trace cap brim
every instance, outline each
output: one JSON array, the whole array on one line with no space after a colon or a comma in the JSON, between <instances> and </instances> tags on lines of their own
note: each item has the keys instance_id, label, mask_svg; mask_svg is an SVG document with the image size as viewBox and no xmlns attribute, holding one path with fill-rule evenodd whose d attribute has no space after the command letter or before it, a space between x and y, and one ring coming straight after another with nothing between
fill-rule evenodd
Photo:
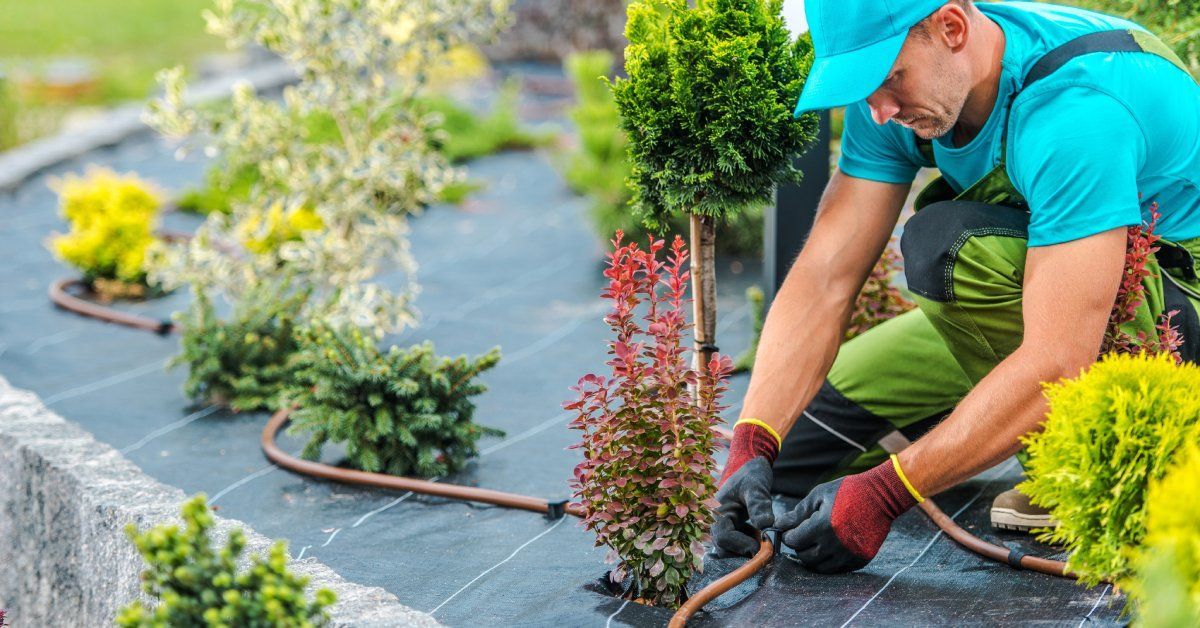
<instances>
[{"instance_id":1,"label":"cap brim","mask_svg":"<svg viewBox=\"0 0 1200 628\"><path fill-rule=\"evenodd\" d=\"M806 112L848 105L867 98L883 83L895 62L907 36L906 31L890 38L863 48L833 56L815 59L795 108L794 116L798 117Z\"/></svg>"}]
</instances>

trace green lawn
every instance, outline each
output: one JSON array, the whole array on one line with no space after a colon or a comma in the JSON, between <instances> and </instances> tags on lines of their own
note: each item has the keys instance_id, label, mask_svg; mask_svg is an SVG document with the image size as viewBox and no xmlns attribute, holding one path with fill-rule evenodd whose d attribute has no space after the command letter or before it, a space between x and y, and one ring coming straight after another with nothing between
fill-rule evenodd
<instances>
[{"instance_id":1,"label":"green lawn","mask_svg":"<svg viewBox=\"0 0 1200 628\"><path fill-rule=\"evenodd\" d=\"M154 73L161 67L189 63L205 52L222 50L222 41L205 33L201 12L212 4L211 0L0 0L0 62L9 68L31 60L35 69L38 61L66 57L83 57L93 61L101 79L101 89L95 101L106 102L145 97L152 90Z\"/></svg>"}]
</instances>

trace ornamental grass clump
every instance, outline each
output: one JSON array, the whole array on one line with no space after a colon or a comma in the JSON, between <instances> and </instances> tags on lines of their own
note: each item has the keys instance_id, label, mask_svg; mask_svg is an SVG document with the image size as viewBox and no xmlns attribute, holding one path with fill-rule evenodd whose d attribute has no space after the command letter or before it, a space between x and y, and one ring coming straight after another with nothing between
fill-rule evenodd
<instances>
[{"instance_id":1,"label":"ornamental grass clump","mask_svg":"<svg viewBox=\"0 0 1200 628\"><path fill-rule=\"evenodd\" d=\"M109 169L93 168L83 177L69 175L54 184L59 196L62 215L69 222L70 232L50 238L49 246L56 256L79 270L88 286L103 296L144 296L147 288L146 253L153 241L161 201L157 191L134 174L120 175Z\"/></svg>"},{"instance_id":2,"label":"ornamental grass clump","mask_svg":"<svg viewBox=\"0 0 1200 628\"><path fill-rule=\"evenodd\" d=\"M1087 584L1126 579L1131 573L1131 557L1146 533L1146 491L1150 483L1163 477L1179 448L1195 439L1200 418L1200 367L1190 364L1177 364L1169 354L1109 354L1077 378L1044 385L1049 407L1043 431L1023 439L1028 448L1027 480L1017 487L1036 503L1050 509L1059 527L1041 533L1041 540L1063 545L1072 552L1067 565Z\"/></svg>"},{"instance_id":3,"label":"ornamental grass clump","mask_svg":"<svg viewBox=\"0 0 1200 628\"><path fill-rule=\"evenodd\" d=\"M616 336L609 348L611 377L592 373L583 377L573 389L579 397L563 406L577 414L570 426L583 432L582 442L572 447L583 450L584 460L576 467L572 486L584 512L583 524L597 535L596 545L609 546L608 561L619 563L609 576L616 582L631 581L628 597L674 608L686 599L685 585L693 574L702 570L703 547L713 520L716 436L714 429L724 408L719 402L732 366L729 357L717 354L700 371L690 368L682 337L689 328L684 311L688 273L682 269L689 256L681 238L676 236L666 261L656 259L664 244L660 239L643 251L636 243L622 244L623 233L617 232L604 274L609 283L601 295L613 303L606 321Z\"/></svg>"},{"instance_id":4,"label":"ornamental grass clump","mask_svg":"<svg viewBox=\"0 0 1200 628\"><path fill-rule=\"evenodd\" d=\"M186 365L190 370L183 389L188 396L201 402L222 404L235 411L271 410L277 407L280 393L293 374L291 359L299 347L295 338L296 314L309 296L306 290L293 290L289 282L256 285L233 305L231 313L225 320L218 316L210 296L197 290L195 298L179 321L182 328L182 352L171 360L170 367Z\"/></svg>"},{"instance_id":5,"label":"ornamental grass clump","mask_svg":"<svg viewBox=\"0 0 1200 628\"><path fill-rule=\"evenodd\" d=\"M1177 461L1162 479L1151 483L1146 500L1146 517L1147 529L1143 547L1138 552L1136 563L1137 575L1124 585L1136 602L1137 624L1150 627L1200 626L1200 447L1196 443L1197 433L1183 451L1177 455Z\"/></svg>"},{"instance_id":6,"label":"ornamental grass clump","mask_svg":"<svg viewBox=\"0 0 1200 628\"><path fill-rule=\"evenodd\" d=\"M308 578L289 572L284 541L278 541L272 546L266 559L257 555L251 556L248 568L239 569L237 564L245 549L245 536L241 529L232 529L224 546L216 548L210 536L215 522L204 495L198 495L183 505L182 514L185 526L182 530L176 525L161 525L141 533L132 523L125 530L148 565L141 577L144 591L159 602L150 610L137 600L117 614L116 624L124 628L161 628L183 626L229 627L270 626L280 628L306 628L328 624L327 608L335 602L335 594L327 589L318 589L311 600L305 594Z\"/></svg>"},{"instance_id":7,"label":"ornamental grass clump","mask_svg":"<svg viewBox=\"0 0 1200 628\"><path fill-rule=\"evenodd\" d=\"M715 224L772 202L777 183L800 181L801 174L791 161L816 137L817 117L811 114L795 119L792 111L814 57L810 38L792 39L782 17L782 0L704 0L693 4L685 0L636 0L629 5L626 32L625 69L628 77L615 80L611 87L628 141L634 209L652 230L660 233L673 215L689 217L692 258L696 369L703 365L714 352L716 323Z\"/></svg>"},{"instance_id":8,"label":"ornamental grass clump","mask_svg":"<svg viewBox=\"0 0 1200 628\"><path fill-rule=\"evenodd\" d=\"M362 470L404 476L436 477L461 470L478 453L477 442L485 436L501 436L504 432L474 423L472 397L487 390L476 377L497 364L500 358L499 347L471 360L464 355L453 359L435 356L432 342L381 352L374 340L357 329L312 328L301 331L301 349L295 362L296 373L285 394L287 404L294 407L290 432L311 434L302 454L306 459L317 459L326 442L345 443L349 466Z\"/></svg>"}]
</instances>

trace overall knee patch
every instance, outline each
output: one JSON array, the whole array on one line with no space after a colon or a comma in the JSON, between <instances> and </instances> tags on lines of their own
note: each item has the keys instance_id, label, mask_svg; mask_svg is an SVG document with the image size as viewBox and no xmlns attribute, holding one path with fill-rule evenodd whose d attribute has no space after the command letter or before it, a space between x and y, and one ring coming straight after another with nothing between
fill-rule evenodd
<instances>
[{"instance_id":1,"label":"overall knee patch","mask_svg":"<svg viewBox=\"0 0 1200 628\"><path fill-rule=\"evenodd\" d=\"M901 247L908 286L913 293L936 302L948 303L955 301L954 271L961 249L973 237L996 235L1027 239L1028 213L1018 209L967 201L944 201L930 205L909 219L905 225L901 240Z\"/></svg>"}]
</instances>

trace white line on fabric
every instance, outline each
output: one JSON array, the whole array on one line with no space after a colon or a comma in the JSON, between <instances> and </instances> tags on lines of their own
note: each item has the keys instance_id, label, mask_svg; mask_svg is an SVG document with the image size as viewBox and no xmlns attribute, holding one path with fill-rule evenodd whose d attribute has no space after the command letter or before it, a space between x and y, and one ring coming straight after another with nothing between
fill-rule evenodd
<instances>
[{"instance_id":1,"label":"white line on fabric","mask_svg":"<svg viewBox=\"0 0 1200 628\"><path fill-rule=\"evenodd\" d=\"M44 406L48 406L61 401L93 392L164 369L168 360L165 360L149 364L87 384L46 397L43 401Z\"/></svg>"},{"instance_id":2,"label":"white line on fabric","mask_svg":"<svg viewBox=\"0 0 1200 628\"><path fill-rule=\"evenodd\" d=\"M863 452L867 452L867 448L835 430L831 427L818 419L806 410L803 411L803 415L820 427Z\"/></svg>"},{"instance_id":3,"label":"white line on fabric","mask_svg":"<svg viewBox=\"0 0 1200 628\"><path fill-rule=\"evenodd\" d=\"M534 355L568 335L580 326L584 321L592 318L593 314L589 312L575 317L556 330L544 336L538 341L519 350L513 354L503 359L496 369L502 368Z\"/></svg>"},{"instance_id":4,"label":"white line on fabric","mask_svg":"<svg viewBox=\"0 0 1200 628\"><path fill-rule=\"evenodd\" d=\"M506 448L557 425L561 425L572 413L568 411L559 414L552 418L517 435L495 444L481 451L479 455L483 456L491 454Z\"/></svg>"},{"instance_id":5,"label":"white line on fabric","mask_svg":"<svg viewBox=\"0 0 1200 628\"><path fill-rule=\"evenodd\" d=\"M1111 587L1111 585L1106 585L1098 598L1092 607L1079 624L1080 628L1089 620L1107 594Z\"/></svg>"},{"instance_id":6,"label":"white line on fabric","mask_svg":"<svg viewBox=\"0 0 1200 628\"><path fill-rule=\"evenodd\" d=\"M295 560L302 560L307 550L313 546L310 545L306 545L301 549L300 553L296 556Z\"/></svg>"},{"instance_id":7,"label":"white line on fabric","mask_svg":"<svg viewBox=\"0 0 1200 628\"><path fill-rule=\"evenodd\" d=\"M353 524L349 527L356 528L369 518L375 515L385 511L405 500L414 493L410 491L383 506L367 513L362 516Z\"/></svg>"},{"instance_id":8,"label":"white line on fabric","mask_svg":"<svg viewBox=\"0 0 1200 628\"><path fill-rule=\"evenodd\" d=\"M38 352L45 347L62 342L80 333L80 328L66 330L39 338L30 343L25 352L28 355L32 355Z\"/></svg>"},{"instance_id":9,"label":"white line on fabric","mask_svg":"<svg viewBox=\"0 0 1200 628\"><path fill-rule=\"evenodd\" d=\"M887 580L884 585L851 616L843 623L841 628L845 628L892 584L898 576L918 562L944 533L939 529L922 550L911 562L900 569ZM952 521L982 496L986 490L995 480L986 482L972 498L950 517ZM1015 459L1009 461L998 473L1002 474L1010 468L1016 462Z\"/></svg>"},{"instance_id":10,"label":"white line on fabric","mask_svg":"<svg viewBox=\"0 0 1200 628\"><path fill-rule=\"evenodd\" d=\"M628 604L630 600L626 599L615 612L608 616L606 621L605 628L611 628L612 622L617 615L621 613Z\"/></svg>"},{"instance_id":11,"label":"white line on fabric","mask_svg":"<svg viewBox=\"0 0 1200 628\"><path fill-rule=\"evenodd\" d=\"M118 451L123 455L139 449L153 440L172 431L183 427L199 419L210 415L220 409L218 405L213 405L193 413L175 422L151 432L135 443L124 448Z\"/></svg>"},{"instance_id":12,"label":"white line on fabric","mask_svg":"<svg viewBox=\"0 0 1200 628\"><path fill-rule=\"evenodd\" d=\"M335 528L328 538L325 543L320 546L321 548L328 546L342 529L343 528Z\"/></svg>"},{"instance_id":13,"label":"white line on fabric","mask_svg":"<svg viewBox=\"0 0 1200 628\"><path fill-rule=\"evenodd\" d=\"M225 495L248 483L273 471L278 469L278 465L272 464L251 474L243 478L223 489L211 498L208 503L212 504Z\"/></svg>"},{"instance_id":14,"label":"white line on fabric","mask_svg":"<svg viewBox=\"0 0 1200 628\"><path fill-rule=\"evenodd\" d=\"M506 563L513 558L526 547L552 531L562 524L567 518L563 517L547 529L541 532L520 546L507 557L498 563L488 568L465 585L430 611L430 615L434 614L449 602L476 582L494 570Z\"/></svg>"}]
</instances>

